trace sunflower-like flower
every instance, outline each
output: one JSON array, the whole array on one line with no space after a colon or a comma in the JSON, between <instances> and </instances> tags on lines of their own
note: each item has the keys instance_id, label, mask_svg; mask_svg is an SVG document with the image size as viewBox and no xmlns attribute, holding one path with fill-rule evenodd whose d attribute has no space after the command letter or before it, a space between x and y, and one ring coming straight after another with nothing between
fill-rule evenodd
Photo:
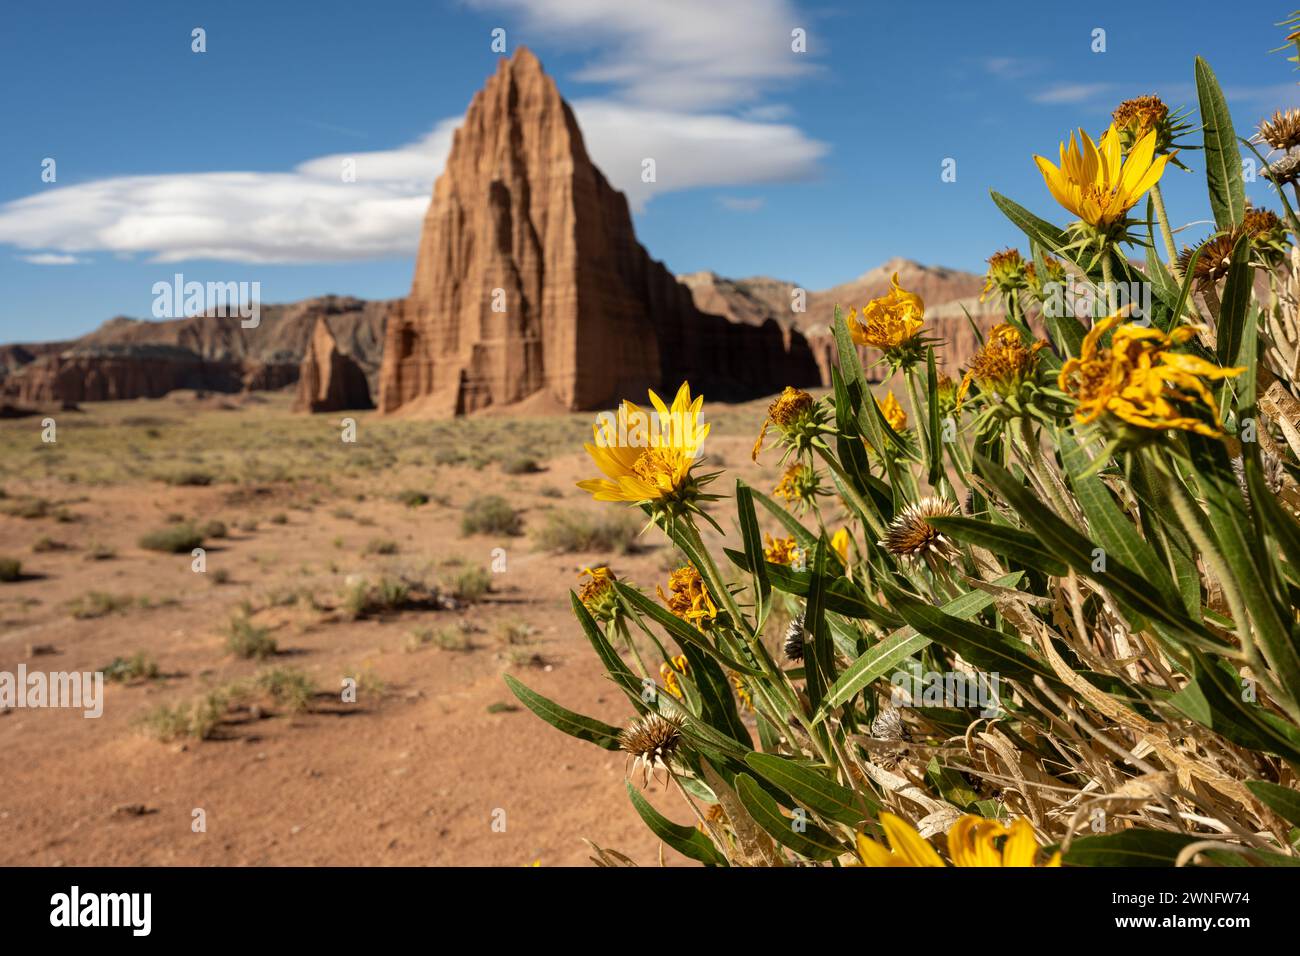
<instances>
[{"instance_id":1,"label":"sunflower-like flower","mask_svg":"<svg viewBox=\"0 0 1300 956\"><path fill-rule=\"evenodd\" d=\"M1288 152L1295 147L1300 145L1300 109L1288 109L1284 111L1275 111L1272 117L1260 121L1255 141L1267 143L1272 149Z\"/></svg>"},{"instance_id":2,"label":"sunflower-like flower","mask_svg":"<svg viewBox=\"0 0 1300 956\"><path fill-rule=\"evenodd\" d=\"M1218 282L1226 277L1230 269L1232 254L1241 234L1236 228L1209 238L1196 247L1185 247L1179 256L1178 262L1180 274L1186 275L1190 272L1197 289L1202 291L1214 287ZM1192 257L1197 256L1193 267Z\"/></svg>"},{"instance_id":3,"label":"sunflower-like flower","mask_svg":"<svg viewBox=\"0 0 1300 956\"><path fill-rule=\"evenodd\" d=\"M1060 168L1041 156L1033 157L1049 190L1057 202L1098 233L1109 235L1124 225L1128 212L1161 177L1172 154L1156 156L1157 133L1151 129L1137 140L1125 160L1119 131L1112 124L1096 144L1082 128L1078 130L1079 141L1072 132L1069 142L1060 145Z\"/></svg>"},{"instance_id":4,"label":"sunflower-like flower","mask_svg":"<svg viewBox=\"0 0 1300 956\"><path fill-rule=\"evenodd\" d=\"M648 392L655 414L648 413L626 399L615 415L604 413L593 427L594 441L583 446L606 477L579 481L577 486L591 493L596 500L652 504L659 508L675 511L690 506L699 499L699 487L715 476L695 477L692 471L711 426L699 422L703 396L692 399L688 383L682 383L670 409L654 391Z\"/></svg>"},{"instance_id":5,"label":"sunflower-like flower","mask_svg":"<svg viewBox=\"0 0 1300 956\"><path fill-rule=\"evenodd\" d=\"M1065 267L1060 261L1044 253L1041 257L1043 269L1040 276L1038 267L1033 261L1026 264L1026 279L1030 293L1041 301L1053 293L1053 286L1059 286L1066 282L1068 277Z\"/></svg>"},{"instance_id":6,"label":"sunflower-like flower","mask_svg":"<svg viewBox=\"0 0 1300 956\"><path fill-rule=\"evenodd\" d=\"M847 528L841 528L835 532L830 541L831 547L846 565L849 561L849 550L851 539Z\"/></svg>"},{"instance_id":7,"label":"sunflower-like flower","mask_svg":"<svg viewBox=\"0 0 1300 956\"><path fill-rule=\"evenodd\" d=\"M657 588L658 594L674 615L698 627L702 627L716 619L718 610L708 591L697 569L691 565L685 565L671 572L669 579L669 594L666 595L661 587Z\"/></svg>"},{"instance_id":8,"label":"sunflower-like flower","mask_svg":"<svg viewBox=\"0 0 1300 956\"><path fill-rule=\"evenodd\" d=\"M907 414L891 391L889 391L883 400L877 399L879 408L885 419L893 430L900 434L906 429L908 422Z\"/></svg>"},{"instance_id":9,"label":"sunflower-like flower","mask_svg":"<svg viewBox=\"0 0 1300 956\"><path fill-rule=\"evenodd\" d=\"M782 392L770 405L752 452L752 458L756 462L761 451L769 427L775 425L781 432L788 449L801 452L810 447L812 438L821 426L823 418L816 399L809 392L787 385Z\"/></svg>"},{"instance_id":10,"label":"sunflower-like flower","mask_svg":"<svg viewBox=\"0 0 1300 956\"><path fill-rule=\"evenodd\" d=\"M1250 237L1252 250L1267 269L1281 264L1289 253L1290 245L1287 228L1273 211L1265 208L1248 207L1239 228Z\"/></svg>"},{"instance_id":11,"label":"sunflower-like flower","mask_svg":"<svg viewBox=\"0 0 1300 956\"><path fill-rule=\"evenodd\" d=\"M950 557L956 553L956 548L941 532L930 523L930 519L956 516L959 512L957 507L946 500L936 496L927 496L907 506L894 518L879 544L892 554L905 559L933 561Z\"/></svg>"},{"instance_id":12,"label":"sunflower-like flower","mask_svg":"<svg viewBox=\"0 0 1300 956\"><path fill-rule=\"evenodd\" d=\"M1221 367L1196 356L1171 350L1197 335L1199 326L1183 326L1170 333L1130 323L1121 325L1126 316L1122 310L1096 323L1084 338L1080 356L1064 362L1059 375L1059 387L1077 401L1076 419L1089 424L1104 415L1117 420L1123 437L1135 439L1153 431L1184 430L1211 437L1224 437L1217 406L1206 382L1231 378L1245 371L1244 367ZM1101 337L1113 329L1109 348L1101 345Z\"/></svg>"},{"instance_id":13,"label":"sunflower-like flower","mask_svg":"<svg viewBox=\"0 0 1300 956\"><path fill-rule=\"evenodd\" d=\"M602 566L595 568L583 568L581 573L591 578L581 584L578 594L579 599L592 617L599 621L610 622L616 619L621 611L614 583L618 579L608 567Z\"/></svg>"},{"instance_id":14,"label":"sunflower-like flower","mask_svg":"<svg viewBox=\"0 0 1300 956\"><path fill-rule=\"evenodd\" d=\"M660 675L668 693L681 700L683 695L678 679L678 674L687 675L689 671L689 666L685 655L679 655L660 665Z\"/></svg>"},{"instance_id":15,"label":"sunflower-like flower","mask_svg":"<svg viewBox=\"0 0 1300 956\"><path fill-rule=\"evenodd\" d=\"M671 714L648 713L631 724L621 732L618 739L621 749L634 758L633 772L638 766L644 768L643 780L648 778L650 772L657 769L668 769L681 744L682 717Z\"/></svg>"},{"instance_id":16,"label":"sunflower-like flower","mask_svg":"<svg viewBox=\"0 0 1300 956\"><path fill-rule=\"evenodd\" d=\"M828 494L821 486L820 478L816 469L810 464L802 462L795 462L788 467L773 491L774 496L785 500L796 512L801 513L813 505L817 496Z\"/></svg>"},{"instance_id":17,"label":"sunflower-like flower","mask_svg":"<svg viewBox=\"0 0 1300 956\"><path fill-rule=\"evenodd\" d=\"M958 383L951 377L945 373L940 373L937 379L934 400L938 405L940 418L946 418L953 415L959 411L958 392Z\"/></svg>"},{"instance_id":18,"label":"sunflower-like flower","mask_svg":"<svg viewBox=\"0 0 1300 956\"><path fill-rule=\"evenodd\" d=\"M1055 853L1041 864L1036 863L1040 849L1031 824L1024 818L1018 818L1007 827L998 821L967 814L956 821L947 833L948 853L955 867L1060 867L1060 852ZM856 840L857 853L864 867L945 867L944 862L932 845L910 824L891 813L881 812L880 822L890 845L886 846L859 833Z\"/></svg>"},{"instance_id":19,"label":"sunflower-like flower","mask_svg":"<svg viewBox=\"0 0 1300 956\"><path fill-rule=\"evenodd\" d=\"M788 566L793 566L802 561L802 553L793 537L774 538L767 534L764 550L764 558L770 563Z\"/></svg>"},{"instance_id":20,"label":"sunflower-like flower","mask_svg":"<svg viewBox=\"0 0 1300 956\"><path fill-rule=\"evenodd\" d=\"M985 393L995 395L1004 401L1018 401L1025 385L1032 383L1037 369L1039 351L1048 344L1042 340L1026 345L1019 329L1007 323L1001 323L994 327L984 343L976 353L958 391L957 400L959 404L963 400L972 381Z\"/></svg>"},{"instance_id":21,"label":"sunflower-like flower","mask_svg":"<svg viewBox=\"0 0 1300 956\"><path fill-rule=\"evenodd\" d=\"M909 366L920 358L926 340L922 334L924 326L924 303L920 296L901 288L897 272L891 276L891 288L885 295L870 301L862 309L861 315L851 308L847 318L847 325L854 343L881 351L889 362L896 367Z\"/></svg>"},{"instance_id":22,"label":"sunflower-like flower","mask_svg":"<svg viewBox=\"0 0 1300 956\"><path fill-rule=\"evenodd\" d=\"M981 303L994 293L999 292L1006 297L1013 297L1018 293L1030 287L1030 278L1033 274L1033 264L1025 261L1020 252L1012 247L995 253L987 259L988 266L985 277L985 282L980 298Z\"/></svg>"},{"instance_id":23,"label":"sunflower-like flower","mask_svg":"<svg viewBox=\"0 0 1300 956\"><path fill-rule=\"evenodd\" d=\"M1112 125L1130 142L1135 142L1148 132L1154 129L1169 116L1169 109L1157 95L1146 95L1122 101L1112 114Z\"/></svg>"}]
</instances>

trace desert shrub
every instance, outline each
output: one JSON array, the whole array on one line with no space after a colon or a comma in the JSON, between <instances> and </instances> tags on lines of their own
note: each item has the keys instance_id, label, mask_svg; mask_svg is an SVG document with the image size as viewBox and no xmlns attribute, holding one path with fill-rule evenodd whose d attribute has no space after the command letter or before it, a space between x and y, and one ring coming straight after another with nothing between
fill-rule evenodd
<instances>
[{"instance_id":1,"label":"desert shrub","mask_svg":"<svg viewBox=\"0 0 1300 956\"><path fill-rule=\"evenodd\" d=\"M152 656L144 651L139 651L127 658L119 657L100 669L107 680L124 683L157 679L160 675L160 668Z\"/></svg>"},{"instance_id":2,"label":"desert shrub","mask_svg":"<svg viewBox=\"0 0 1300 956\"><path fill-rule=\"evenodd\" d=\"M511 457L502 461L501 468L504 473L510 475L518 475L540 473L543 469L534 457L520 455Z\"/></svg>"},{"instance_id":3,"label":"desert shrub","mask_svg":"<svg viewBox=\"0 0 1300 956\"><path fill-rule=\"evenodd\" d=\"M231 578L230 571L225 568L219 568L213 570L210 575L211 581L217 585L223 585L229 582Z\"/></svg>"},{"instance_id":4,"label":"desert shrub","mask_svg":"<svg viewBox=\"0 0 1300 956\"><path fill-rule=\"evenodd\" d=\"M960 383L937 375L932 353L946 329L900 279L858 312L827 313L838 361L835 387L820 397L790 386L769 405L754 451L786 469L775 487L734 482L724 542L705 537L708 495L732 490L708 470L708 450L684 383L653 461L631 444L605 468L635 460L657 493L634 504L687 559L662 580L626 582L597 567L579 587L575 612L613 683L628 691L621 728L581 717L581 701L554 705L509 675L505 681L524 705L559 729L632 758L641 787L651 771L672 778L691 803L709 799L707 823L674 839L677 849L709 865L906 865L924 842L935 865L967 865L972 851L1006 864L1122 865L1296 866L1300 751L1300 520L1300 436L1290 424L1300 420L1300 219L1247 206L1232 122L1212 71L1196 63L1202 115L1193 125L1144 99L1121 105L1101 145L1062 146L1063 169L1040 160L1040 170L1067 214L1051 223L994 194L1030 247L991 255L985 289L1000 311ZM1180 138L1202 158L1214 235L1179 257L1157 185ZM1053 298L1067 280L1092 290L1090 323L1079 322ZM1152 291L1137 316L1120 290ZM1293 181L1298 155L1285 153L1277 179ZM792 827L785 808L799 808L804 827ZM661 817L641 812L661 836Z\"/></svg>"},{"instance_id":5,"label":"desert shrub","mask_svg":"<svg viewBox=\"0 0 1300 956\"><path fill-rule=\"evenodd\" d=\"M46 536L42 536L35 541L32 546L33 553L44 553L67 550L69 545L50 538Z\"/></svg>"},{"instance_id":6,"label":"desert shrub","mask_svg":"<svg viewBox=\"0 0 1300 956\"><path fill-rule=\"evenodd\" d=\"M357 618L394 612L410 605L426 603L428 596L422 592L417 595L411 584L397 576L383 575L373 582L364 578L351 584L345 594L342 607L348 617Z\"/></svg>"},{"instance_id":7,"label":"desert shrub","mask_svg":"<svg viewBox=\"0 0 1300 956\"><path fill-rule=\"evenodd\" d=\"M101 591L93 590L69 603L69 611L75 619L90 619L102 617L125 610L136 602L130 595L117 595Z\"/></svg>"},{"instance_id":8,"label":"desert shrub","mask_svg":"<svg viewBox=\"0 0 1300 956\"><path fill-rule=\"evenodd\" d=\"M468 603L474 603L479 601L491 591L491 573L480 567L468 567L458 572L455 576L452 583L452 594L457 600Z\"/></svg>"},{"instance_id":9,"label":"desert shrub","mask_svg":"<svg viewBox=\"0 0 1300 956\"><path fill-rule=\"evenodd\" d=\"M55 505L46 498L34 497L23 497L12 501L4 506L3 510L5 514L24 519L33 520L48 517L55 511Z\"/></svg>"},{"instance_id":10,"label":"desert shrub","mask_svg":"<svg viewBox=\"0 0 1300 956\"><path fill-rule=\"evenodd\" d=\"M149 735L162 742L168 742L183 738L202 740L210 739L228 714L229 701L225 692L219 690L210 692L191 702L171 705L163 704L146 713L140 720L141 727Z\"/></svg>"},{"instance_id":11,"label":"desert shrub","mask_svg":"<svg viewBox=\"0 0 1300 956\"><path fill-rule=\"evenodd\" d=\"M0 557L0 582L13 582L21 579L21 561L17 559L6 557Z\"/></svg>"},{"instance_id":12,"label":"desert shrub","mask_svg":"<svg viewBox=\"0 0 1300 956\"><path fill-rule=\"evenodd\" d=\"M186 468L165 474L163 480L168 484L174 486L188 486L201 487L211 485L216 479L212 473L198 468Z\"/></svg>"},{"instance_id":13,"label":"desert shrub","mask_svg":"<svg viewBox=\"0 0 1300 956\"><path fill-rule=\"evenodd\" d=\"M522 534L522 521L518 512L502 496L492 495L473 499L466 506L462 515L461 530L463 535L482 534L491 534L516 536Z\"/></svg>"},{"instance_id":14,"label":"desert shrub","mask_svg":"<svg viewBox=\"0 0 1300 956\"><path fill-rule=\"evenodd\" d=\"M238 658L262 660L277 653L278 649L277 643L267 628L255 625L247 614L242 611L232 615L225 628L227 651Z\"/></svg>"},{"instance_id":15,"label":"desert shrub","mask_svg":"<svg viewBox=\"0 0 1300 956\"><path fill-rule=\"evenodd\" d=\"M536 544L540 549L567 553L586 552L610 552L624 554L634 550L642 522L625 512L615 512L602 514L583 511L551 511L535 535Z\"/></svg>"},{"instance_id":16,"label":"desert shrub","mask_svg":"<svg viewBox=\"0 0 1300 956\"><path fill-rule=\"evenodd\" d=\"M399 549L397 543L390 539L380 539L376 538L369 541L364 548L362 553L367 556L376 555L392 555L397 553Z\"/></svg>"},{"instance_id":17,"label":"desert shrub","mask_svg":"<svg viewBox=\"0 0 1300 956\"><path fill-rule=\"evenodd\" d=\"M284 512L276 512L269 519L272 524L280 525L284 525L288 523L288 515Z\"/></svg>"},{"instance_id":18,"label":"desert shrub","mask_svg":"<svg viewBox=\"0 0 1300 956\"><path fill-rule=\"evenodd\" d=\"M254 679L254 686L271 697L274 702L292 712L299 713L307 711L316 692L315 686L309 677L297 668L275 667L259 672Z\"/></svg>"},{"instance_id":19,"label":"desert shrub","mask_svg":"<svg viewBox=\"0 0 1300 956\"><path fill-rule=\"evenodd\" d=\"M429 495L422 491L411 489L407 489L398 493L394 498L400 503L410 508L416 508L427 504L430 500Z\"/></svg>"},{"instance_id":20,"label":"desert shrub","mask_svg":"<svg viewBox=\"0 0 1300 956\"><path fill-rule=\"evenodd\" d=\"M110 560L116 557L116 550L110 546L99 542L92 542L87 547L83 555L85 560L99 561Z\"/></svg>"},{"instance_id":21,"label":"desert shrub","mask_svg":"<svg viewBox=\"0 0 1300 956\"><path fill-rule=\"evenodd\" d=\"M225 539L228 535L228 530L227 525L222 521L215 518L204 523L199 529L200 534L203 538L220 539Z\"/></svg>"},{"instance_id":22,"label":"desert shrub","mask_svg":"<svg viewBox=\"0 0 1300 956\"><path fill-rule=\"evenodd\" d=\"M187 553L203 544L203 534L191 524L182 523L160 529L146 534L139 539L138 543L141 548L168 553Z\"/></svg>"}]
</instances>

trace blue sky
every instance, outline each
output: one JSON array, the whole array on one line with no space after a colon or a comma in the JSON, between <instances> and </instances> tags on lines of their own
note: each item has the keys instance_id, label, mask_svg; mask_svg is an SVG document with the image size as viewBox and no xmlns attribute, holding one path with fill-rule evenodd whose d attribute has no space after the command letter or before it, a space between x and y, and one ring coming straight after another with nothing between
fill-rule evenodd
<instances>
[{"instance_id":1,"label":"blue sky","mask_svg":"<svg viewBox=\"0 0 1300 956\"><path fill-rule=\"evenodd\" d=\"M790 0L630 3L623 0L428 0L418 2L85 2L7 5L0 21L0 287L0 343L80 335L114 314L149 316L153 283L181 272L192 281L260 281L263 301L277 302L330 292L389 298L407 292L421 215L456 121L495 65L491 31L504 28L508 48L531 46L575 108L594 157L614 184L630 192L640 241L676 273L708 268L729 276L768 274L819 289L853 278L893 255L978 271L987 254L1020 238L987 198L991 187L1062 223L1030 158L1035 151L1055 158L1058 143L1074 125L1098 133L1116 101L1154 91L1173 104L1194 104L1193 56L1206 56L1226 90L1239 134L1276 108L1300 104L1293 65L1277 52L1285 9L1251 1L1225 9L1221 2L833 4ZM1165 190L1175 224L1207 219L1202 179L1170 169ZM656 157L659 181L651 188L639 182L641 156ZM343 158L357 160L358 182L343 185L337 171ZM807 53L791 53L791 30L806 30ZM1255 202L1277 207L1263 183L1248 188ZM940 182L941 162L957 160L957 182ZM194 27L206 30L206 53L190 51ZM57 182L40 180L45 158L56 160ZM1090 50L1095 28L1105 29L1105 53Z\"/></svg>"}]
</instances>

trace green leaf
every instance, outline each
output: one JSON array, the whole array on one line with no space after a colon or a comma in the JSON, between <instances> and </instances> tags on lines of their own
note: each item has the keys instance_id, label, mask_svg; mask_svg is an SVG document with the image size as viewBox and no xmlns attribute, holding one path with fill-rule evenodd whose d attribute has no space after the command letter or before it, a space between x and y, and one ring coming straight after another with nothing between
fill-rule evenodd
<instances>
[{"instance_id":1,"label":"green leaf","mask_svg":"<svg viewBox=\"0 0 1300 956\"><path fill-rule=\"evenodd\" d=\"M1150 830L1130 829L1110 834L1087 836L1074 840L1063 858L1063 863L1074 866L1107 867L1172 867L1182 849L1201 838L1195 835Z\"/></svg>"},{"instance_id":2,"label":"green leaf","mask_svg":"<svg viewBox=\"0 0 1300 956\"><path fill-rule=\"evenodd\" d=\"M816 536L805 527L786 509L764 494L750 487L750 495L761 504L778 520L789 534L794 537L801 550L809 554L816 545Z\"/></svg>"},{"instance_id":3,"label":"green leaf","mask_svg":"<svg viewBox=\"0 0 1300 956\"><path fill-rule=\"evenodd\" d=\"M827 692L826 697L814 717L814 723L825 719L833 709L842 705L873 681L891 672L899 663L928 646L932 641L909 626L903 626L893 632L850 665ZM994 604L994 596L984 591L974 590L959 596L943 606L943 610L953 616L961 618L973 617ZM994 583L1002 587L1013 587L1024 576L1021 571L998 578Z\"/></svg>"},{"instance_id":4,"label":"green leaf","mask_svg":"<svg viewBox=\"0 0 1300 956\"><path fill-rule=\"evenodd\" d=\"M804 614L804 628L808 638L805 654L805 684L811 707L816 708L821 701L825 688L834 682L833 660L834 654L825 619L825 554L829 547L820 540L813 554L812 576Z\"/></svg>"},{"instance_id":5,"label":"green leaf","mask_svg":"<svg viewBox=\"0 0 1300 956\"><path fill-rule=\"evenodd\" d=\"M1265 709L1257 703L1243 701L1239 679L1228 665L1214 662L1199 652L1193 652L1193 677L1191 682L1169 698L1169 703L1191 719L1213 730L1232 742L1251 749L1268 751L1293 762L1300 762L1300 730Z\"/></svg>"},{"instance_id":6,"label":"green leaf","mask_svg":"<svg viewBox=\"0 0 1300 956\"><path fill-rule=\"evenodd\" d=\"M957 653L976 668L1006 678L1028 682L1038 677L1053 685L1060 685L1057 676L1029 650L1029 646L993 628L947 614L930 604L918 600L887 583L882 583L882 588L894 609L917 631L944 647Z\"/></svg>"},{"instance_id":7,"label":"green leaf","mask_svg":"<svg viewBox=\"0 0 1300 956\"><path fill-rule=\"evenodd\" d=\"M1285 820L1294 826L1300 827L1300 792L1271 782L1255 780L1256 781L1246 781L1245 785L1258 799Z\"/></svg>"},{"instance_id":8,"label":"green leaf","mask_svg":"<svg viewBox=\"0 0 1300 956\"><path fill-rule=\"evenodd\" d=\"M511 692L536 715L559 730L573 737L593 743L607 750L616 751L620 749L618 737L621 732L619 728L569 710L530 689L509 674L504 674L504 679Z\"/></svg>"},{"instance_id":9,"label":"green leaf","mask_svg":"<svg viewBox=\"0 0 1300 956\"><path fill-rule=\"evenodd\" d=\"M760 632L770 609L771 585L766 572L766 563L763 558L763 549L757 520L753 505L753 491L743 480L737 479L736 488L736 506L745 550L749 559L755 599L756 630Z\"/></svg>"},{"instance_id":10,"label":"green leaf","mask_svg":"<svg viewBox=\"0 0 1300 956\"><path fill-rule=\"evenodd\" d=\"M926 519L938 530L959 541L980 547L1051 576L1061 577L1067 575L1067 566L1051 554L1031 532L971 517L955 516L951 517Z\"/></svg>"},{"instance_id":11,"label":"green leaf","mask_svg":"<svg viewBox=\"0 0 1300 956\"><path fill-rule=\"evenodd\" d=\"M1246 343L1246 325L1251 311L1251 300L1254 277L1254 270L1249 261L1250 247L1250 237L1242 235L1235 244L1231 257L1228 276L1224 285L1223 296L1217 326L1217 353L1221 366L1243 366L1255 358L1254 341ZM1249 345L1250 353L1245 352Z\"/></svg>"},{"instance_id":12,"label":"green leaf","mask_svg":"<svg viewBox=\"0 0 1300 956\"><path fill-rule=\"evenodd\" d=\"M1218 228L1222 230L1231 229L1242 221L1246 208L1245 192L1236 136L1225 99L1213 72L1204 59L1197 57L1195 63L1195 76L1201 116L1204 126L1204 147L1206 158L1210 205Z\"/></svg>"},{"instance_id":13,"label":"green leaf","mask_svg":"<svg viewBox=\"0 0 1300 956\"><path fill-rule=\"evenodd\" d=\"M661 815L629 781L624 781L628 794L634 807L642 819L659 840L684 856L711 866L728 866L727 861L708 837L695 828L676 824Z\"/></svg>"},{"instance_id":14,"label":"green leaf","mask_svg":"<svg viewBox=\"0 0 1300 956\"><path fill-rule=\"evenodd\" d=\"M874 798L842 786L828 777L829 771L820 772L792 759L769 754L751 753L745 759L746 764L766 780L790 794L796 801L820 816L855 828L860 826L869 812L873 817L881 806Z\"/></svg>"},{"instance_id":15,"label":"green leaf","mask_svg":"<svg viewBox=\"0 0 1300 956\"><path fill-rule=\"evenodd\" d=\"M644 712L645 705L641 698L641 681L630 671L601 631L590 614L574 592L570 592L571 602L575 615L609 675L624 691L639 713Z\"/></svg>"},{"instance_id":16,"label":"green leaf","mask_svg":"<svg viewBox=\"0 0 1300 956\"><path fill-rule=\"evenodd\" d=\"M724 653L688 622L683 620L659 605L646 595L621 581L616 581L614 587L628 605L660 624L679 644L686 642L701 649L731 669L746 676L761 676L762 672L738 661Z\"/></svg>"},{"instance_id":17,"label":"green leaf","mask_svg":"<svg viewBox=\"0 0 1300 956\"><path fill-rule=\"evenodd\" d=\"M1094 462L1072 434L1056 429L1055 439L1070 481L1070 485L1086 516L1092 533L1109 557L1115 556L1126 565L1134 569L1157 589L1161 598L1175 605L1181 605L1181 597L1165 565L1148 542L1121 510L1105 484L1095 476L1083 477L1093 470Z\"/></svg>"},{"instance_id":18,"label":"green leaf","mask_svg":"<svg viewBox=\"0 0 1300 956\"><path fill-rule=\"evenodd\" d=\"M932 487L938 487L942 476L943 444L940 428L939 404L936 397L938 393L938 380L933 346L927 348L927 381L926 402L928 413L928 427L929 439L926 446L929 462L928 481Z\"/></svg>"},{"instance_id":19,"label":"green leaf","mask_svg":"<svg viewBox=\"0 0 1300 956\"><path fill-rule=\"evenodd\" d=\"M762 789L754 779L742 773L735 776L735 788L737 795L747 811L757 824L775 840L805 858L820 861L828 860L850 850L824 830L810 822L803 822L801 833L796 830L796 820L781 813L776 801Z\"/></svg>"}]
</instances>

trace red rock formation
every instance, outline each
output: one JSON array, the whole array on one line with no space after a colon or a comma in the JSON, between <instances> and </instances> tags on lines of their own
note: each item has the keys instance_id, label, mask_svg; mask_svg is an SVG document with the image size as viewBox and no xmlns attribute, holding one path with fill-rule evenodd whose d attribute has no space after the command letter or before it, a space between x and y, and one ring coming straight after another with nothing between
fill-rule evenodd
<instances>
[{"instance_id":1,"label":"red rock formation","mask_svg":"<svg viewBox=\"0 0 1300 956\"><path fill-rule=\"evenodd\" d=\"M341 352L324 316L319 316L310 339L298 374L298 390L294 406L295 411L321 412L373 407L365 375L358 364L350 357Z\"/></svg>"},{"instance_id":2,"label":"red rock formation","mask_svg":"<svg viewBox=\"0 0 1300 956\"><path fill-rule=\"evenodd\" d=\"M674 387L684 378L713 397L744 397L817 380L815 365L802 337L786 323L744 324L698 311L687 289L637 243L627 203L590 161L574 116L535 57L522 47L473 99L437 183L425 221L410 295L389 318L379 389L379 409L451 415L541 398L569 410L605 407L650 387Z\"/></svg>"}]
</instances>

